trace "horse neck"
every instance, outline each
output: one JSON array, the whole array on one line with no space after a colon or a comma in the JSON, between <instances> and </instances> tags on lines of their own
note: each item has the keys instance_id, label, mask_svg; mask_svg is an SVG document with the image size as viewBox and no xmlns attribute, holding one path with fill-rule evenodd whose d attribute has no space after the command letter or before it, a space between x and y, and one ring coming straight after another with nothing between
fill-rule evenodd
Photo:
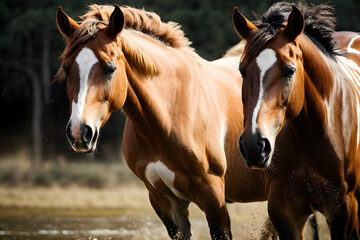
<instances>
[{"instance_id":1,"label":"horse neck","mask_svg":"<svg viewBox=\"0 0 360 240\"><path fill-rule=\"evenodd\" d=\"M343 156L349 147L350 136L352 133L353 106L350 100L354 94L339 66L335 60L321 52L309 38L303 35L300 39L300 46L303 56L305 95L304 107L298 118L297 124L305 125L304 134L311 134L311 136L316 136L320 138L328 138L338 156ZM351 125L345 128L346 123Z\"/></svg>"},{"instance_id":2,"label":"horse neck","mask_svg":"<svg viewBox=\"0 0 360 240\"><path fill-rule=\"evenodd\" d=\"M324 101L328 101L331 96L331 93L335 87L335 80L332 73L331 68L335 65L335 61L321 52L315 44L308 38L303 34L300 38L300 46L302 53L305 76L305 88L309 88L306 85L313 85L313 89L308 91L312 92Z\"/></svg>"},{"instance_id":3,"label":"horse neck","mask_svg":"<svg viewBox=\"0 0 360 240\"><path fill-rule=\"evenodd\" d=\"M183 83L183 81L177 81L176 87L174 83L177 79L175 75L169 75L169 69L176 69L172 61L164 61L161 56L168 55L162 44L153 39L149 36L144 35L144 36L137 32L132 32L132 41L137 41L145 44L147 46L139 50L143 51L152 60L156 61L159 68L159 74L155 75L147 74L139 70L139 66L133 61L126 61L126 72L128 80L128 87L127 98L123 108L126 114L131 121L137 131L143 136L163 135L169 135L171 125L170 110L172 98L177 90ZM183 68L184 73L188 71ZM173 59L175 63L177 61Z\"/></svg>"},{"instance_id":4,"label":"horse neck","mask_svg":"<svg viewBox=\"0 0 360 240\"><path fill-rule=\"evenodd\" d=\"M140 135L145 136L151 135L155 132L160 133L164 132L164 128L168 129L169 122L165 112L155 102L151 92L146 87L144 83L145 77L132 70L131 66L126 62L126 72L128 80L128 86L127 97L125 102L123 108L127 116L131 121L135 128L135 129Z\"/></svg>"}]
</instances>

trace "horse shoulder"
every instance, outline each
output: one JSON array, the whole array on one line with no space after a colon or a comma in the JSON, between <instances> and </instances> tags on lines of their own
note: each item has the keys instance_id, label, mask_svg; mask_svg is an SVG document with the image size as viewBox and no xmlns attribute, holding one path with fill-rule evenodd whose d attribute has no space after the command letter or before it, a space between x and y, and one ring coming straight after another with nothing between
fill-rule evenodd
<instances>
[{"instance_id":1,"label":"horse shoulder","mask_svg":"<svg viewBox=\"0 0 360 240\"><path fill-rule=\"evenodd\" d=\"M125 159L129 167L141 180L145 181L145 170L148 164L152 162L157 160L155 155L151 148L143 137L136 131L134 126L131 121L127 117L124 129L122 141L122 148Z\"/></svg>"}]
</instances>

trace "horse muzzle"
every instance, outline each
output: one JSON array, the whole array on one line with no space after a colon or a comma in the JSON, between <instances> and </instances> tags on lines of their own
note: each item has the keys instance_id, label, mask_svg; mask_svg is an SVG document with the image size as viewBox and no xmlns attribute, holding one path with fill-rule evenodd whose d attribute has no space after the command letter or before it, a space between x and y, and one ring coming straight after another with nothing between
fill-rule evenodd
<instances>
[{"instance_id":1,"label":"horse muzzle","mask_svg":"<svg viewBox=\"0 0 360 240\"><path fill-rule=\"evenodd\" d=\"M86 153L90 153L94 151L95 150L98 136L98 132L96 129L95 131L88 125L83 122L76 124L72 125L71 121L70 120L66 127L66 136L74 151L79 152Z\"/></svg>"},{"instance_id":2,"label":"horse muzzle","mask_svg":"<svg viewBox=\"0 0 360 240\"><path fill-rule=\"evenodd\" d=\"M240 135L239 142L239 149L242 156L246 164L249 168L258 169L262 169L268 167L270 163L271 147L270 141L265 137L263 137L258 131L254 134L246 135L244 133Z\"/></svg>"}]
</instances>

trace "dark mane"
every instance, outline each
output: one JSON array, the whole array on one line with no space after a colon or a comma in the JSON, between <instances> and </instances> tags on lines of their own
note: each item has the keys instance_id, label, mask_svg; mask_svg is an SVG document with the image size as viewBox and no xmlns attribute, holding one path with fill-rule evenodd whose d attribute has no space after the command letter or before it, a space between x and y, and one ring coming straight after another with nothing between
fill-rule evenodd
<instances>
[{"instance_id":1,"label":"dark mane","mask_svg":"<svg viewBox=\"0 0 360 240\"><path fill-rule=\"evenodd\" d=\"M298 2L297 4L304 16L305 24L304 34L305 34L317 45L319 49L328 54L334 55L334 48L335 42L332 37L332 35L335 31L335 20L333 7L324 4L313 6L308 5L304 2ZM258 27L259 31L256 31L252 34L245 50L246 54L253 57L257 54L259 50L263 48L265 44L275 37L278 29L285 27L288 18L292 10L292 4L285 2L274 3L262 16L256 16L258 20L253 23Z\"/></svg>"},{"instance_id":2,"label":"dark mane","mask_svg":"<svg viewBox=\"0 0 360 240\"><path fill-rule=\"evenodd\" d=\"M334 7L324 4L319 5L310 7L304 3L301 4L299 4L300 8L304 15L305 21L305 34L319 44L316 45L323 47L325 51L326 51L332 55L334 55L334 47L336 43L332 37L332 35L335 31L336 23L336 19L334 15Z\"/></svg>"}]
</instances>

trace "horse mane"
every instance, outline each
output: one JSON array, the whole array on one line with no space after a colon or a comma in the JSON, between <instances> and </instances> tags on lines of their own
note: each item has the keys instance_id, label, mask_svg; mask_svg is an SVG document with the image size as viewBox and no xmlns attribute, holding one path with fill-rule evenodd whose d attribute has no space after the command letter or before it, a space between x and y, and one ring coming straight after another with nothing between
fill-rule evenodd
<instances>
[{"instance_id":1,"label":"horse mane","mask_svg":"<svg viewBox=\"0 0 360 240\"><path fill-rule=\"evenodd\" d=\"M297 3L297 5L304 16L305 25L304 34L308 36L321 51L332 56L334 55L334 50L335 42L332 37L332 35L335 31L336 20L334 16L334 8L328 5L322 4L315 6L306 4L306 3L302 1ZM285 27L289 16L292 10L292 4L287 2L279 2L274 4L262 15L255 15L257 19L254 23L260 31L253 32L247 47L246 48L246 54L254 56L258 51L264 47L266 43L273 39L276 36L278 29Z\"/></svg>"},{"instance_id":2,"label":"horse mane","mask_svg":"<svg viewBox=\"0 0 360 240\"><path fill-rule=\"evenodd\" d=\"M166 23L162 22L160 16L153 12L146 11L143 9L137 9L132 7L126 6L122 6L121 9L124 15L125 27L127 29L131 29L140 31L143 33L153 37L174 48L188 47L191 43L184 33L180 28L181 26L177 23L171 21ZM82 16L81 15L81 19L87 19L92 18L101 21L105 22L109 22L110 17L114 9L114 6L106 5L99 5L93 4L89 6L89 11Z\"/></svg>"},{"instance_id":3,"label":"horse mane","mask_svg":"<svg viewBox=\"0 0 360 240\"><path fill-rule=\"evenodd\" d=\"M124 28L139 31L163 43L168 46L175 48L185 48L192 49L190 46L191 43L180 28L181 26L177 23L171 21L166 23L162 22L159 16L155 13L127 6L121 6L121 9L124 15ZM63 53L61 54L60 59L62 62L74 53L77 48L94 38L99 31L105 28L109 21L111 15L114 9L114 6L108 5L101 5L93 4L88 7L89 11L80 17L79 26L73 34L71 38L67 39L67 44ZM125 45L123 49L125 56L128 57L130 62L139 64L138 70L143 73L152 75L156 75L159 71L155 63L151 63L151 58L144 53L139 45L133 42L127 34L120 33L117 40L120 41ZM61 67L55 77L54 81L64 78L64 73Z\"/></svg>"}]
</instances>

